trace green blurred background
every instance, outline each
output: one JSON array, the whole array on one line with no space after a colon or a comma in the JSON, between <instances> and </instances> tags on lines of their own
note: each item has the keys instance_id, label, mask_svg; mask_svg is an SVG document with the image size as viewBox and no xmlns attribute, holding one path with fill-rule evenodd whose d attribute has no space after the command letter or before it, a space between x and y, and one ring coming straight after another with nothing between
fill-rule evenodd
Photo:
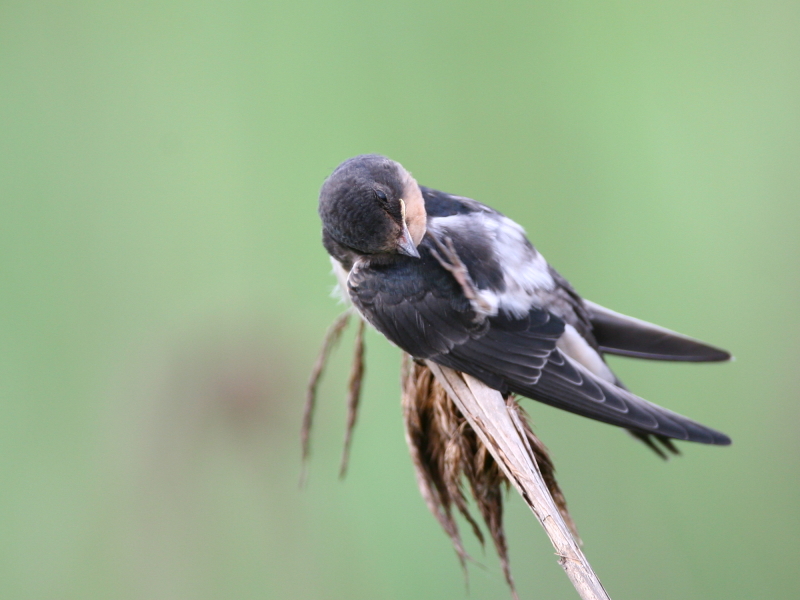
<instances>
[{"instance_id":1,"label":"green blurred background","mask_svg":"<svg viewBox=\"0 0 800 600\"><path fill-rule=\"evenodd\" d=\"M352 332L346 337L321 389L308 485L299 491L299 425L305 383L324 331L341 308L329 295L334 281L321 244L315 198L322 181L342 159L378 151L400 160L423 184L487 201L525 226L537 247L587 298L728 348L737 362L703 366L611 361L622 379L642 396L725 431L735 439L730 449L681 444L685 456L665 464L618 430L526 401L540 435L550 447L590 559L613 598L787 598L799 596L800 411L797 402L800 234L800 4L793 2L372 3L368 2L14 2L0 1L0 597L17 599L92 598L447 599L509 597L493 552L468 544L485 568L472 567L468 594L451 545L420 499L403 439L398 393L399 352L371 331L364 402L347 481L336 480ZM537 522L513 495L506 512L512 563L522 598L576 598Z\"/></svg>"}]
</instances>

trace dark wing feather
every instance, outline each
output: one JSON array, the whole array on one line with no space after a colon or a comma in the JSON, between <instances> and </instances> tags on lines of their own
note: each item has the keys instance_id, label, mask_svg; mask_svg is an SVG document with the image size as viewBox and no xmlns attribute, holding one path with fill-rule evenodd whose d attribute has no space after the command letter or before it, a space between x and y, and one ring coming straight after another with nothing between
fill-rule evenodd
<instances>
[{"instance_id":1,"label":"dark wing feather","mask_svg":"<svg viewBox=\"0 0 800 600\"><path fill-rule=\"evenodd\" d=\"M524 319L513 318L502 313L487 319L478 318L456 282L431 256L426 246L421 244L421 259L400 257L355 267L348 280L351 298L364 317L391 341L416 358L424 358L469 374L503 393L513 392L590 418L637 431L711 444L726 444L731 441L724 435L644 400L612 384L601 380L560 352L555 345L564 331L564 322L544 309L534 308Z\"/></svg>"},{"instance_id":2,"label":"dark wing feather","mask_svg":"<svg viewBox=\"0 0 800 600\"><path fill-rule=\"evenodd\" d=\"M513 319L502 314L487 320L490 326L484 335L469 340L465 343L456 346L447 354L430 357L435 361L449 366L448 362L455 360L464 367L459 369L480 378L479 374L471 372L472 364L499 376L503 384L499 389L504 392L510 391L509 383L514 382L521 385L535 386L554 351L558 339L564 331L564 323L543 309L534 309L523 319Z\"/></svg>"},{"instance_id":3,"label":"dark wing feather","mask_svg":"<svg viewBox=\"0 0 800 600\"><path fill-rule=\"evenodd\" d=\"M509 391L502 381L510 378L531 384L537 380L564 329L564 322L542 309L535 309L523 318L512 318L502 314L489 319L481 318L473 311L460 286L430 253L427 244L419 245L421 259L396 256L384 263L373 261L367 265L358 264L351 273L348 282L350 295L355 305L370 323L391 341L416 358L429 358L446 365L459 363L459 369L486 380L493 373L501 379L491 377L493 386L505 392Z\"/></svg>"},{"instance_id":4,"label":"dark wing feather","mask_svg":"<svg viewBox=\"0 0 800 600\"><path fill-rule=\"evenodd\" d=\"M653 324L618 313L588 301L584 300L584 304L589 312L593 333L601 351L613 354L646 359L694 362L714 362L731 360L731 355L723 350Z\"/></svg>"},{"instance_id":5,"label":"dark wing feather","mask_svg":"<svg viewBox=\"0 0 800 600\"><path fill-rule=\"evenodd\" d=\"M420 245L421 259L415 259L397 255L382 263L374 260L368 264L357 263L348 279L349 294L355 305L370 323L391 341L416 358L424 358L448 352L454 347L485 331L489 323L479 321L470 304L449 272L444 270L426 248Z\"/></svg>"},{"instance_id":6,"label":"dark wing feather","mask_svg":"<svg viewBox=\"0 0 800 600\"><path fill-rule=\"evenodd\" d=\"M512 391L562 409L608 423L626 427L634 431L651 433L672 438L709 444L730 445L730 437L671 411L651 403L623 389L596 377L584 368L556 350L560 357L552 356L538 383L530 388L511 386Z\"/></svg>"}]
</instances>

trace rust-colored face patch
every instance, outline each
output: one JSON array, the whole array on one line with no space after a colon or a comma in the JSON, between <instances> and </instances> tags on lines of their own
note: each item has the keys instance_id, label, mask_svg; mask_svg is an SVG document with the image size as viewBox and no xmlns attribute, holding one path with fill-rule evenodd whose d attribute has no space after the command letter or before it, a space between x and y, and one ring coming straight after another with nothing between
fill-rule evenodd
<instances>
[{"instance_id":1,"label":"rust-colored face patch","mask_svg":"<svg viewBox=\"0 0 800 600\"><path fill-rule=\"evenodd\" d=\"M404 219L406 223L410 234L415 245L419 244L424 236L426 231L427 214L425 208L424 200L419 186L414 178L407 172L404 185L403 200L405 207L405 212Z\"/></svg>"}]
</instances>

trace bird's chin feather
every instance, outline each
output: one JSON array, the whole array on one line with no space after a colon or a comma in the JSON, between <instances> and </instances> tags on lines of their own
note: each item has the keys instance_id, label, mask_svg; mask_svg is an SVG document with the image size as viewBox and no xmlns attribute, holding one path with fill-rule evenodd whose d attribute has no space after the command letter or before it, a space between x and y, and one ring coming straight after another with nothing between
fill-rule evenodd
<instances>
[{"instance_id":1,"label":"bird's chin feather","mask_svg":"<svg viewBox=\"0 0 800 600\"><path fill-rule=\"evenodd\" d=\"M344 268L335 258L331 257L330 259L334 275L336 276L337 282L332 291L332 296L338 299L343 303L349 305L351 304L351 300L347 290L347 281L349 273Z\"/></svg>"}]
</instances>

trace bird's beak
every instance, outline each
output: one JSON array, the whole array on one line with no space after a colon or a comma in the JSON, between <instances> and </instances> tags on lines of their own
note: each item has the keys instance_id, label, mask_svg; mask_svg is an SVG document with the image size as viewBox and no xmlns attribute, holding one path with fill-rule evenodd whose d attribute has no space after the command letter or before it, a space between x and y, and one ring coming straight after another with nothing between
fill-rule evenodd
<instances>
[{"instance_id":1,"label":"bird's beak","mask_svg":"<svg viewBox=\"0 0 800 600\"><path fill-rule=\"evenodd\" d=\"M403 232L398 241L397 249L399 253L415 258L420 258L419 251L415 245L406 225L404 224Z\"/></svg>"}]
</instances>

